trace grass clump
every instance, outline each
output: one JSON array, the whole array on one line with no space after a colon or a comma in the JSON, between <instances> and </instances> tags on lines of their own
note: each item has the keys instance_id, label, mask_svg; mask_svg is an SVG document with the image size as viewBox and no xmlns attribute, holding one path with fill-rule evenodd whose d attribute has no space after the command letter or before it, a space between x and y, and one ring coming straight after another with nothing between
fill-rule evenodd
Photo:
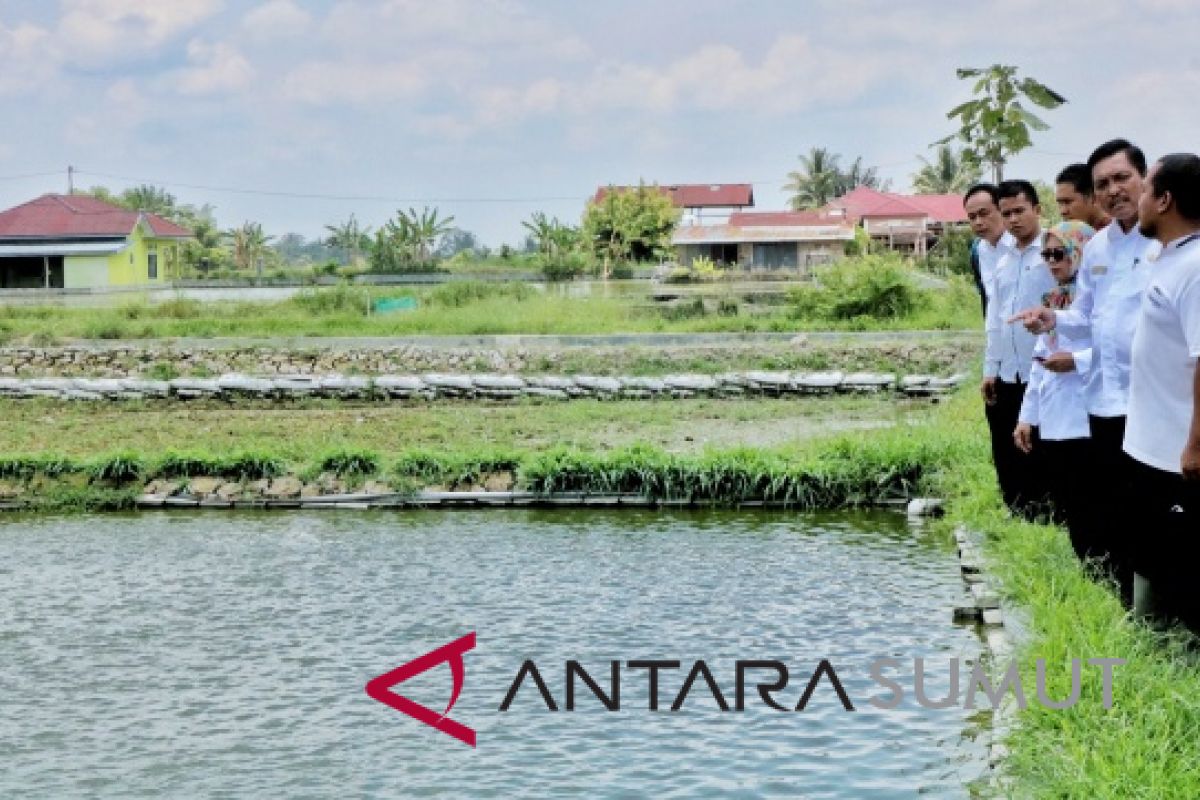
<instances>
[{"instance_id":1,"label":"grass clump","mask_svg":"<svg viewBox=\"0 0 1200 800\"><path fill-rule=\"evenodd\" d=\"M98 460L90 466L89 473L93 481L114 484L128 483L139 480L145 472L145 463L141 457L135 453L129 452L123 452Z\"/></svg>"},{"instance_id":2,"label":"grass clump","mask_svg":"<svg viewBox=\"0 0 1200 800\"><path fill-rule=\"evenodd\" d=\"M318 472L332 473L340 477L366 477L376 474L380 467L380 458L375 452L366 450L341 450L326 454L318 462Z\"/></svg>"},{"instance_id":3,"label":"grass clump","mask_svg":"<svg viewBox=\"0 0 1200 800\"><path fill-rule=\"evenodd\" d=\"M237 481L269 479L286 473L286 463L281 459L270 455L258 453L238 453L221 456L204 453L186 453L170 452L162 458L154 472L155 476L170 479L208 476Z\"/></svg>"}]
</instances>

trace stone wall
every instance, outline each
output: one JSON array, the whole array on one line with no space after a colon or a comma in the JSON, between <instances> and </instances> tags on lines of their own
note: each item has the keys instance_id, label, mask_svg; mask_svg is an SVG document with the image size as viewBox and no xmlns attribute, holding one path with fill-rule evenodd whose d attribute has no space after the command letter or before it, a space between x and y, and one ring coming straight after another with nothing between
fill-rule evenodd
<instances>
[{"instance_id":1,"label":"stone wall","mask_svg":"<svg viewBox=\"0 0 1200 800\"><path fill-rule=\"evenodd\" d=\"M948 374L968 369L977 357L977 343L956 341L905 341L861 343L836 343L798 339L792 343L674 346L454 347L419 345L332 347L292 347L284 340L271 346L177 345L159 343L46 347L0 347L0 376L19 377L67 376L109 378L138 377L166 379L179 376L205 377L231 373L262 375L378 375L438 372L466 373L567 374L588 373L597 375L703 373L753 369L808 371L829 370Z\"/></svg>"}]
</instances>

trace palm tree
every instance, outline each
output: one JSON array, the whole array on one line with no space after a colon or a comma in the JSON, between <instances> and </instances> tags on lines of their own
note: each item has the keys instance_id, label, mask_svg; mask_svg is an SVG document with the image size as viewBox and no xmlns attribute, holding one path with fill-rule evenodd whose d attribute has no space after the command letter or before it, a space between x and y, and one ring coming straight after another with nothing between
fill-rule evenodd
<instances>
[{"instance_id":1,"label":"palm tree","mask_svg":"<svg viewBox=\"0 0 1200 800\"><path fill-rule=\"evenodd\" d=\"M822 147L813 147L807 156L803 155L799 156L802 169L788 173L789 182L783 188L793 193L791 200L792 207L797 210L804 209L819 208L838 196L842 183L842 175L839 165L840 156Z\"/></svg>"},{"instance_id":2,"label":"palm tree","mask_svg":"<svg viewBox=\"0 0 1200 800\"><path fill-rule=\"evenodd\" d=\"M858 156L848 169L839 171L839 183L837 196L841 196L860 186L865 186L872 189L885 190L890 182L881 181L878 175L878 167L864 167L862 157Z\"/></svg>"},{"instance_id":3,"label":"palm tree","mask_svg":"<svg viewBox=\"0 0 1200 800\"><path fill-rule=\"evenodd\" d=\"M417 262L422 265L430 264L432 251L438 239L452 229L453 216L439 218L437 209L425 206L419 214L411 207L406 214L402 211L398 212L398 219L406 220L409 236L414 246Z\"/></svg>"},{"instance_id":4,"label":"palm tree","mask_svg":"<svg viewBox=\"0 0 1200 800\"><path fill-rule=\"evenodd\" d=\"M355 215L351 214L350 218L344 223L324 226L331 233L324 242L328 246L342 250L344 254L349 253L351 266L359 266L360 253L370 247L370 227L361 227L357 221Z\"/></svg>"},{"instance_id":5,"label":"palm tree","mask_svg":"<svg viewBox=\"0 0 1200 800\"><path fill-rule=\"evenodd\" d=\"M580 241L580 229L561 222L557 217L549 218L544 212L534 212L529 220L521 222L537 244L537 252L550 259L561 256L576 249Z\"/></svg>"},{"instance_id":6,"label":"palm tree","mask_svg":"<svg viewBox=\"0 0 1200 800\"><path fill-rule=\"evenodd\" d=\"M264 234L261 224L245 221L242 226L228 231L226 235L232 248L233 259L236 266L243 269L248 269L259 263L259 259L265 250L267 243L275 237Z\"/></svg>"},{"instance_id":7,"label":"palm tree","mask_svg":"<svg viewBox=\"0 0 1200 800\"><path fill-rule=\"evenodd\" d=\"M966 151L957 151L948 145L938 145L933 162L918 156L923 165L912 177L913 190L919 194L961 194L973 184L981 180L982 168Z\"/></svg>"}]
</instances>

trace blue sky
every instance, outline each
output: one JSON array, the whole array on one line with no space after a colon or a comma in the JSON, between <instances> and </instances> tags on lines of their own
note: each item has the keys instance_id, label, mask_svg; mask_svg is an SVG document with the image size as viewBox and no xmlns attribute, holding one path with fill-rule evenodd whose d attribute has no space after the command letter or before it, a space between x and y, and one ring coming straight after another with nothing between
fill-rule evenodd
<instances>
[{"instance_id":1,"label":"blue sky","mask_svg":"<svg viewBox=\"0 0 1200 800\"><path fill-rule=\"evenodd\" d=\"M1044 116L1053 126L1009 166L1008 175L1052 179L1057 169L1113 135L1128 135L1152 154L1200 148L1200 52L1192 41L1200 26L1200 5L1188 0L940 3L653 0L584 3L506 0L267 0L62 0L56 3L0 1L0 208L65 188L68 163L82 170L76 184L121 188L144 180L167 187L181 202L212 203L223 226L258 220L274 235L292 231L312 237L351 214L376 227L401 206L433 204L493 246L522 239L521 220L537 209L575 222L596 186L609 183L753 182L759 208L784 208L782 185L800 153L817 144L877 166L902 191L931 141L952 130L944 112L967 97L967 85L954 77L956 66L1014 63L1068 97L1069 104ZM292 193L365 199L299 198Z\"/></svg>"}]
</instances>

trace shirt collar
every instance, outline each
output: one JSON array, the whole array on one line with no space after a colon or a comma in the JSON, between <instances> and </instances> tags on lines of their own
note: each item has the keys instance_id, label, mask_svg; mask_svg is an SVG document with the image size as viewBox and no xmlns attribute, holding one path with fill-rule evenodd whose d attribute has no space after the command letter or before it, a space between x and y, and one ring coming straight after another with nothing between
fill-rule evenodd
<instances>
[{"instance_id":1,"label":"shirt collar","mask_svg":"<svg viewBox=\"0 0 1200 800\"><path fill-rule=\"evenodd\" d=\"M1011 242L1010 246L1016 252L1021 255L1027 253L1032 249L1036 248L1039 253L1042 248L1045 231L1041 229L1033 241L1025 248L1021 248L1014 237L1010 236Z\"/></svg>"},{"instance_id":2,"label":"shirt collar","mask_svg":"<svg viewBox=\"0 0 1200 800\"><path fill-rule=\"evenodd\" d=\"M1164 251L1171 250L1175 250L1192 243L1200 239L1200 231L1195 231L1191 233L1180 237L1166 244L1163 248Z\"/></svg>"}]
</instances>

